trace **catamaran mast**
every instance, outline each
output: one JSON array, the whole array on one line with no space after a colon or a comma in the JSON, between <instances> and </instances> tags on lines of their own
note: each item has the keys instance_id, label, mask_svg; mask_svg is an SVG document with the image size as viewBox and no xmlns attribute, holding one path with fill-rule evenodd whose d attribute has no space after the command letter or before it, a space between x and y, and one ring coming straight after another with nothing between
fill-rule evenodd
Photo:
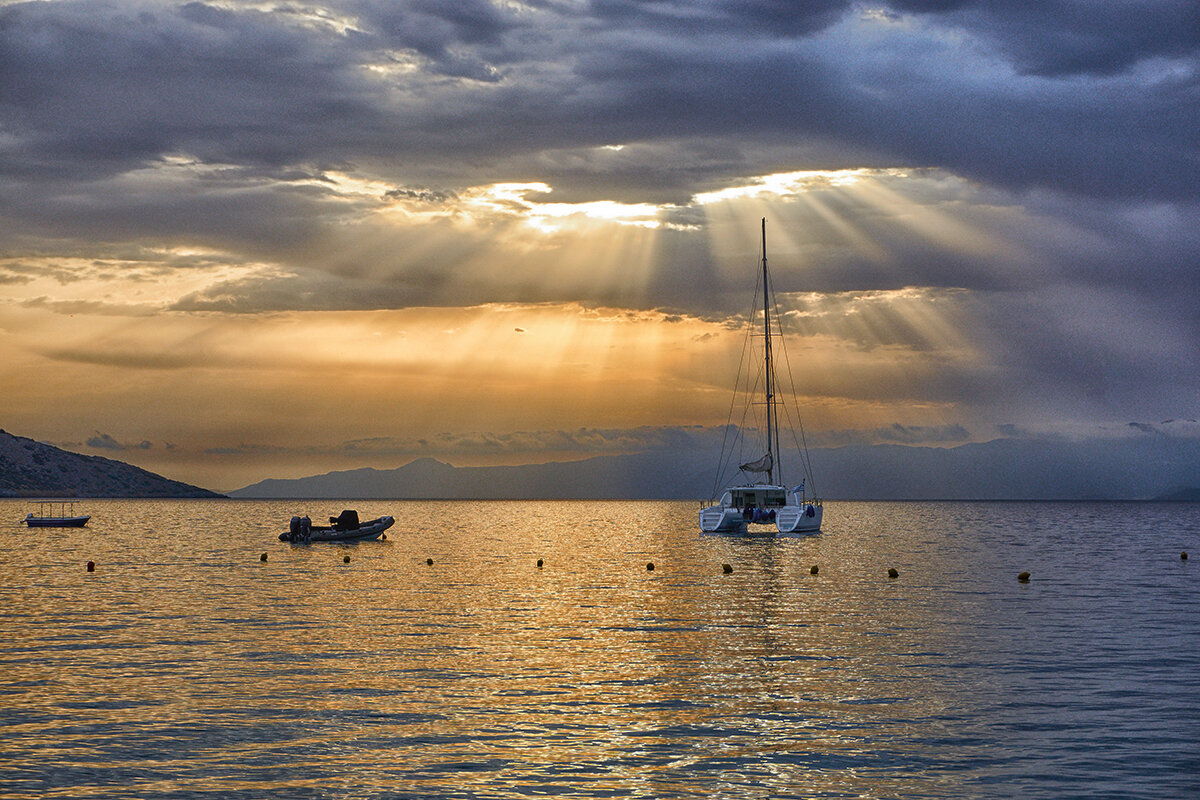
<instances>
[{"instance_id":1,"label":"catamaran mast","mask_svg":"<svg viewBox=\"0 0 1200 800\"><path fill-rule=\"evenodd\" d=\"M766 244L766 219L762 218L762 274L765 344L765 374L767 437L768 483L775 484L774 455L776 438L774 412L773 371L771 343L770 312Z\"/></svg>"}]
</instances>

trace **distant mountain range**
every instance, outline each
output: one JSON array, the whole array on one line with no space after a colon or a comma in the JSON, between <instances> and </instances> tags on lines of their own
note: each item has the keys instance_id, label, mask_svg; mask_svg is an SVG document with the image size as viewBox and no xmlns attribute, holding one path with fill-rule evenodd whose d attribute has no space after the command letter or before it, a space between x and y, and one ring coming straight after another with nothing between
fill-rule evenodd
<instances>
[{"instance_id":1,"label":"distant mountain range","mask_svg":"<svg viewBox=\"0 0 1200 800\"><path fill-rule=\"evenodd\" d=\"M223 496L198 487L171 480L125 463L101 457L78 454L0 430L0 497L180 498L215 498Z\"/></svg>"},{"instance_id":2,"label":"distant mountain range","mask_svg":"<svg viewBox=\"0 0 1200 800\"><path fill-rule=\"evenodd\" d=\"M945 448L898 445L862 445L812 450L811 458L815 474L807 489L834 500L1149 500L1200 501L1200 438L1149 435L1075 442L1062 440L1009 438ZM604 456L584 460L516 466L457 467L426 457L394 469L363 468L289 480L268 479L229 493L234 498L396 499L705 499L728 480L715 481L713 455L705 449ZM0 431L0 497L98 497L215 498L223 495L163 477L119 461L78 454Z\"/></svg>"},{"instance_id":3,"label":"distant mountain range","mask_svg":"<svg viewBox=\"0 0 1200 800\"><path fill-rule=\"evenodd\" d=\"M944 448L892 445L868 445L812 450L815 489L829 500L1101 500L1194 499L1200 468L1200 439L1180 437L1148 436L1072 442L1060 440L1011 438ZM697 499L712 496L714 481L713 453L656 451L634 455L604 456L578 461L519 466L456 467L426 457L389 471L367 468L289 480L266 480L229 493L237 498L538 499Z\"/></svg>"},{"instance_id":4,"label":"distant mountain range","mask_svg":"<svg viewBox=\"0 0 1200 800\"><path fill-rule=\"evenodd\" d=\"M457 467L429 458L421 458L397 469L385 470L365 468L291 480L271 479L228 493L231 497L246 498L529 499L674 499L696 495L681 494L681 487L699 486L702 478L697 474L675 475L663 480L664 469L670 473L671 456L657 453L623 456L605 456L579 461L496 467Z\"/></svg>"}]
</instances>

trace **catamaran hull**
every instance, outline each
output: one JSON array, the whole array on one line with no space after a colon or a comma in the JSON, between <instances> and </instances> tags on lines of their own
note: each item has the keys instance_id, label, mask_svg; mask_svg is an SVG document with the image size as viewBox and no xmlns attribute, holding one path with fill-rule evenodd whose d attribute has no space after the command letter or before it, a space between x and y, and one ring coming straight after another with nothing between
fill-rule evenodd
<instances>
[{"instance_id":1,"label":"catamaran hull","mask_svg":"<svg viewBox=\"0 0 1200 800\"><path fill-rule=\"evenodd\" d=\"M819 505L807 505L801 506L786 506L776 509L774 524L780 533L797 533L816 532L820 530L823 508ZM731 507L711 506L701 510L699 515L700 527L703 532L724 533L743 532L748 529L748 522L739 510Z\"/></svg>"},{"instance_id":2,"label":"catamaran hull","mask_svg":"<svg viewBox=\"0 0 1200 800\"><path fill-rule=\"evenodd\" d=\"M804 506L789 506L778 509L776 513L776 526L781 533L802 533L819 531L821 524L823 507L819 505L806 505Z\"/></svg>"},{"instance_id":3,"label":"catamaran hull","mask_svg":"<svg viewBox=\"0 0 1200 800\"><path fill-rule=\"evenodd\" d=\"M701 509L699 517L701 530L705 532L738 532L747 530L747 522L737 509L714 506Z\"/></svg>"}]
</instances>

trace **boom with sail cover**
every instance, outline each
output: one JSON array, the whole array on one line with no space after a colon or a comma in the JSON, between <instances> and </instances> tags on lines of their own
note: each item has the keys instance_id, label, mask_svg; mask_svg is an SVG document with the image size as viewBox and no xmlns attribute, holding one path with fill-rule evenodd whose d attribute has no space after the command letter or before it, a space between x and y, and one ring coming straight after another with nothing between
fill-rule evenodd
<instances>
[{"instance_id":1,"label":"boom with sail cover","mask_svg":"<svg viewBox=\"0 0 1200 800\"><path fill-rule=\"evenodd\" d=\"M747 472L762 473L770 473L773 471L774 461L772 454L768 452L761 458L755 461L746 463L739 465L739 470Z\"/></svg>"}]
</instances>

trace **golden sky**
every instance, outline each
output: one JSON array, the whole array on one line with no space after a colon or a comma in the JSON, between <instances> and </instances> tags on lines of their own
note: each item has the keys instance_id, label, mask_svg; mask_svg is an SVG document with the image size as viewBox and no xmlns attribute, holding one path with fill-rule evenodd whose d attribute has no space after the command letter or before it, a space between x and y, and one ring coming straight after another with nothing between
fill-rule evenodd
<instances>
[{"instance_id":1,"label":"golden sky","mask_svg":"<svg viewBox=\"0 0 1200 800\"><path fill-rule=\"evenodd\" d=\"M118 458L176 479L226 491L267 477L295 477L362 466L393 467L427 454L458 465L533 462L666 447L710 448L725 422L759 261L759 219L767 218L770 260L792 374L811 445L894 442L945 446L1006 436L1088 436L1195 415L1200 375L1195 264L1200 248L1194 129L1193 50L1169 42L1170 15L1144 17L1165 32L1161 48L1121 37L1121 20L1106 14L1056 23L1089 27L1104 47L1060 59L1067 44L1031 35L1048 29L1033 9L998 26L980 15L914 11L905 2L806 9L642 6L632 18L605 4L546 6L478 1L458 9L399 4L391 11L344 4L3 4L0 37L9 91L0 101L0 427L70 449Z\"/></svg>"}]
</instances>

